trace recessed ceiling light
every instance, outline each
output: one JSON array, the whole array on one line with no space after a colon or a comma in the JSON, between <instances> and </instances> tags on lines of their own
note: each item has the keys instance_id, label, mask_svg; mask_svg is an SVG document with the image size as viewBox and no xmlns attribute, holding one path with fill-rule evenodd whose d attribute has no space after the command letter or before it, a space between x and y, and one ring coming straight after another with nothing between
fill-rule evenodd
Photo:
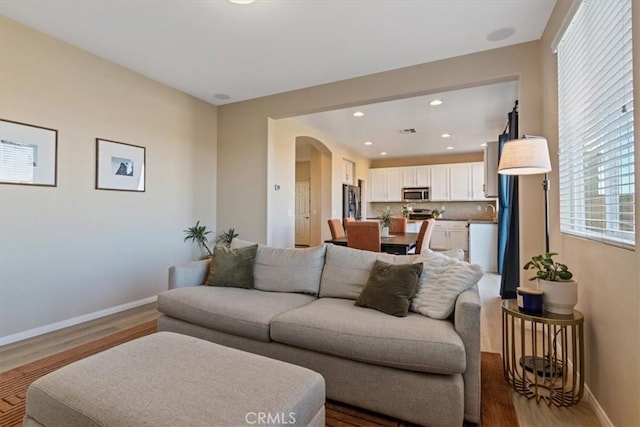
<instances>
[{"instance_id":1,"label":"recessed ceiling light","mask_svg":"<svg viewBox=\"0 0 640 427\"><path fill-rule=\"evenodd\" d=\"M439 99L436 99L430 102L431 107L432 106L437 106L442 104L444 102Z\"/></svg>"},{"instance_id":2,"label":"recessed ceiling light","mask_svg":"<svg viewBox=\"0 0 640 427\"><path fill-rule=\"evenodd\" d=\"M243 5L247 5L255 2L255 0L228 0L232 3Z\"/></svg>"},{"instance_id":3,"label":"recessed ceiling light","mask_svg":"<svg viewBox=\"0 0 640 427\"><path fill-rule=\"evenodd\" d=\"M487 143L483 143L479 145L482 147L486 147Z\"/></svg>"},{"instance_id":4,"label":"recessed ceiling light","mask_svg":"<svg viewBox=\"0 0 640 427\"><path fill-rule=\"evenodd\" d=\"M370 141L366 141L365 143L364 141L364 145L369 145L367 146L374 144Z\"/></svg>"},{"instance_id":5,"label":"recessed ceiling light","mask_svg":"<svg viewBox=\"0 0 640 427\"><path fill-rule=\"evenodd\" d=\"M380 153L380 155L384 156L388 154L388 153L383 151L383 152Z\"/></svg>"},{"instance_id":6,"label":"recessed ceiling light","mask_svg":"<svg viewBox=\"0 0 640 427\"><path fill-rule=\"evenodd\" d=\"M448 150L452 150L455 148L453 146L449 146L445 148Z\"/></svg>"},{"instance_id":7,"label":"recessed ceiling light","mask_svg":"<svg viewBox=\"0 0 640 427\"><path fill-rule=\"evenodd\" d=\"M353 113L353 116L356 117L363 117L364 115L364 113L360 111L357 111Z\"/></svg>"},{"instance_id":8,"label":"recessed ceiling light","mask_svg":"<svg viewBox=\"0 0 640 427\"><path fill-rule=\"evenodd\" d=\"M504 27L496 30L488 34L486 38L487 40L492 42L505 40L514 34L516 30L514 27Z\"/></svg>"},{"instance_id":9,"label":"recessed ceiling light","mask_svg":"<svg viewBox=\"0 0 640 427\"><path fill-rule=\"evenodd\" d=\"M226 94L221 93L217 93L213 96L217 99L222 100L226 100L230 99L230 96Z\"/></svg>"},{"instance_id":10,"label":"recessed ceiling light","mask_svg":"<svg viewBox=\"0 0 640 427\"><path fill-rule=\"evenodd\" d=\"M444 133L440 136L443 138L447 138L451 137L451 135L447 133Z\"/></svg>"}]
</instances>

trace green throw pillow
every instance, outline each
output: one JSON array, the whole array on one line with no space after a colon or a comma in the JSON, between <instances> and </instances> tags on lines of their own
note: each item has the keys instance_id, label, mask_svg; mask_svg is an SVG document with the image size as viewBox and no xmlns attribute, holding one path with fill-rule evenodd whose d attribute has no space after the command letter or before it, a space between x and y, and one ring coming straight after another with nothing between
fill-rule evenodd
<instances>
[{"instance_id":1,"label":"green throw pillow","mask_svg":"<svg viewBox=\"0 0 640 427\"><path fill-rule=\"evenodd\" d=\"M211 272L206 284L211 286L230 287L236 287L250 289L254 287L254 271L255 261L258 245L256 244L247 247L232 249L221 246L215 246L214 251L214 255L210 265Z\"/></svg>"},{"instance_id":2,"label":"green throw pillow","mask_svg":"<svg viewBox=\"0 0 640 427\"><path fill-rule=\"evenodd\" d=\"M401 317L407 316L410 305L410 301L416 291L419 278L423 268L423 263L407 264L402 265L390 264L376 259L374 266L369 275L368 281L355 302L356 306L372 308L390 315Z\"/></svg>"}]
</instances>

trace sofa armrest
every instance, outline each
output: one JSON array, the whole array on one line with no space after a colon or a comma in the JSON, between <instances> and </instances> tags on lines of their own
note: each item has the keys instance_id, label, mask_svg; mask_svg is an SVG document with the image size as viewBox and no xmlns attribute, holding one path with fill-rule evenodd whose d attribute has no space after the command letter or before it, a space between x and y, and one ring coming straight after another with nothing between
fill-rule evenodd
<instances>
[{"instance_id":1,"label":"sofa armrest","mask_svg":"<svg viewBox=\"0 0 640 427\"><path fill-rule=\"evenodd\" d=\"M210 259L205 259L207 260L192 261L180 266L171 266L169 269L169 289L190 286L198 286L203 284L207 277L209 269Z\"/></svg>"},{"instance_id":2,"label":"sofa armrest","mask_svg":"<svg viewBox=\"0 0 640 427\"><path fill-rule=\"evenodd\" d=\"M462 339L465 346L466 358L466 370L463 375L465 392L465 419L472 422L480 423L481 374L480 367L481 362L480 339L480 317L481 304L477 284L475 286L459 295L456 302L454 316L454 322L455 328Z\"/></svg>"}]
</instances>

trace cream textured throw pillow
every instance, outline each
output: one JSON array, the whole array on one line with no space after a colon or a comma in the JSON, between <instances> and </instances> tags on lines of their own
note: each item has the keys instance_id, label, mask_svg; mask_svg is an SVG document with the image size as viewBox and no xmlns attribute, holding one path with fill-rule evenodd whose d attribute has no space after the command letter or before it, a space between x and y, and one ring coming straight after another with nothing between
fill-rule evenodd
<instances>
[{"instance_id":1,"label":"cream textured throw pillow","mask_svg":"<svg viewBox=\"0 0 640 427\"><path fill-rule=\"evenodd\" d=\"M412 302L411 310L435 319L446 319L453 313L456 300L459 294L470 288L480 280L483 274L481 267L476 264L470 264L435 252L423 254L423 271L419 279L417 292Z\"/></svg>"}]
</instances>

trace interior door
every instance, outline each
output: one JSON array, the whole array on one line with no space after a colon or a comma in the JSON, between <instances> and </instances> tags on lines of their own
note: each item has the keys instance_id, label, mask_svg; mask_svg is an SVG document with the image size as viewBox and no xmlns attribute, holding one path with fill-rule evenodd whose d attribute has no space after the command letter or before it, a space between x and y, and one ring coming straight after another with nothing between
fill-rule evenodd
<instances>
[{"instance_id":1,"label":"interior door","mask_svg":"<svg viewBox=\"0 0 640 427\"><path fill-rule=\"evenodd\" d=\"M295 195L295 244L308 246L310 243L310 221L309 217L310 209L309 193L310 193L309 181L296 182Z\"/></svg>"}]
</instances>

